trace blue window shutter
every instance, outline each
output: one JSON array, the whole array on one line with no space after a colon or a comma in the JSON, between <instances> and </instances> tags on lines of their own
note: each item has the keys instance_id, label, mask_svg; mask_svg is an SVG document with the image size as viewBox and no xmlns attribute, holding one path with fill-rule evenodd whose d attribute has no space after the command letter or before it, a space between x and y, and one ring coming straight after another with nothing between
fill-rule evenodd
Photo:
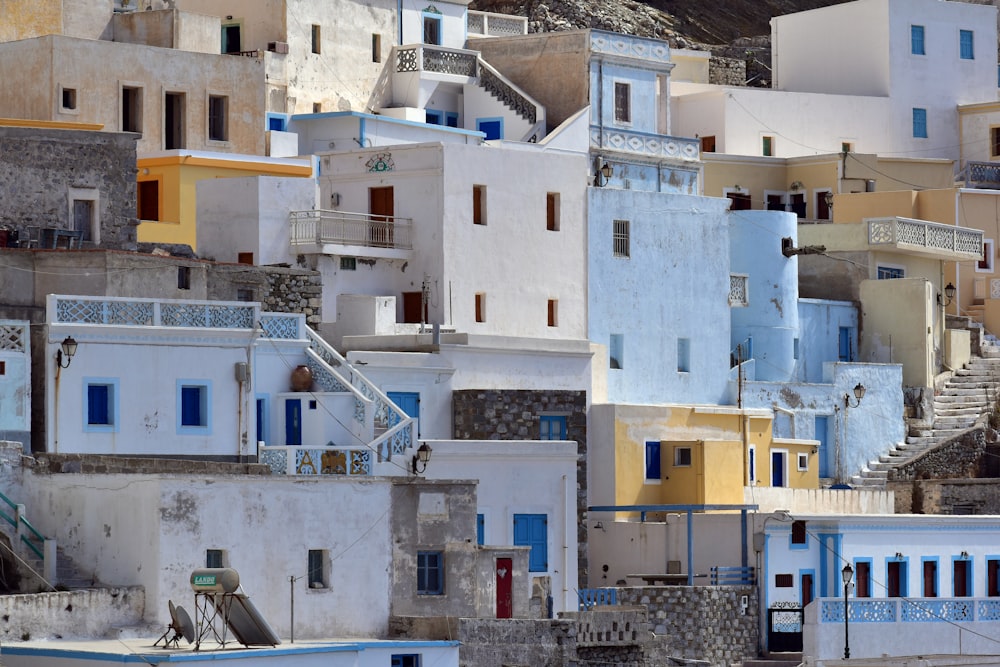
<instances>
[{"instance_id":1,"label":"blue window shutter","mask_svg":"<svg viewBox=\"0 0 1000 667\"><path fill-rule=\"evenodd\" d=\"M531 550L529 556L529 572L543 572L548 570L547 557L547 514L514 514L514 545L519 546L529 546Z\"/></svg>"},{"instance_id":2,"label":"blue window shutter","mask_svg":"<svg viewBox=\"0 0 1000 667\"><path fill-rule=\"evenodd\" d=\"M203 425L202 419L201 392L201 387L181 387L181 407L182 417L181 422L182 426L199 426Z\"/></svg>"},{"instance_id":3,"label":"blue window shutter","mask_svg":"<svg viewBox=\"0 0 1000 667\"><path fill-rule=\"evenodd\" d=\"M911 25L911 53L915 55L925 55L924 40L924 26L916 25Z\"/></svg>"},{"instance_id":4,"label":"blue window shutter","mask_svg":"<svg viewBox=\"0 0 1000 667\"><path fill-rule=\"evenodd\" d=\"M106 425L111 423L109 417L110 413L109 398L110 390L108 385L88 385L88 424L93 424Z\"/></svg>"},{"instance_id":5,"label":"blue window shutter","mask_svg":"<svg viewBox=\"0 0 1000 667\"><path fill-rule=\"evenodd\" d=\"M918 138L928 138L927 123L927 113L925 108L913 108L912 111L913 137Z\"/></svg>"},{"instance_id":6,"label":"blue window shutter","mask_svg":"<svg viewBox=\"0 0 1000 667\"><path fill-rule=\"evenodd\" d=\"M477 545L483 545L484 543L485 521L484 514L479 513L481 514L477 514L477 522L476 526L477 540Z\"/></svg>"},{"instance_id":7,"label":"blue window shutter","mask_svg":"<svg viewBox=\"0 0 1000 667\"><path fill-rule=\"evenodd\" d=\"M960 30L960 59L974 59L974 38L973 31L969 30Z\"/></svg>"},{"instance_id":8,"label":"blue window shutter","mask_svg":"<svg viewBox=\"0 0 1000 667\"><path fill-rule=\"evenodd\" d=\"M645 444L645 479L661 479L660 461L661 455L660 449L661 443L658 441L647 441Z\"/></svg>"}]
</instances>

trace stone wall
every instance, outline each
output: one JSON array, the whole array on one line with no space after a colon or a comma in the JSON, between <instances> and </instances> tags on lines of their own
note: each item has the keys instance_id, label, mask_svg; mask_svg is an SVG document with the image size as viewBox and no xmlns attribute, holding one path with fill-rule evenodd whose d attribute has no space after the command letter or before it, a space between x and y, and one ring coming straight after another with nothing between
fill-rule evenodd
<instances>
[{"instance_id":1,"label":"stone wall","mask_svg":"<svg viewBox=\"0 0 1000 667\"><path fill-rule=\"evenodd\" d=\"M136 626L141 624L145 606L145 591L140 587L91 589L63 592L0 596L0 635L5 645L11 642L44 639L64 639L102 637L116 627Z\"/></svg>"},{"instance_id":2,"label":"stone wall","mask_svg":"<svg viewBox=\"0 0 1000 667\"><path fill-rule=\"evenodd\" d=\"M991 484L995 484L995 479L976 479L989 477L996 470L990 449L995 449L986 443L986 431L982 428L976 428L946 441L906 463L890 470L886 487L895 493L895 513L951 514L956 506L961 509L956 513L992 514L978 507L998 507L988 488ZM976 511L968 511L970 504Z\"/></svg>"},{"instance_id":3,"label":"stone wall","mask_svg":"<svg viewBox=\"0 0 1000 667\"><path fill-rule=\"evenodd\" d=\"M242 475L271 475L271 467L264 464L248 464L201 460L135 457L104 455L44 453L36 455L35 459L24 459L35 473L46 474L81 473L88 474L190 474L212 476L229 474Z\"/></svg>"},{"instance_id":4,"label":"stone wall","mask_svg":"<svg viewBox=\"0 0 1000 667\"><path fill-rule=\"evenodd\" d=\"M453 392L452 399L454 439L463 440L525 440L540 439L539 414L566 415L567 427L566 440L577 441L577 498L578 586L585 589L588 579L587 538L586 520L587 514L587 399L585 391L551 390L461 390Z\"/></svg>"},{"instance_id":5,"label":"stone wall","mask_svg":"<svg viewBox=\"0 0 1000 667\"><path fill-rule=\"evenodd\" d=\"M1000 486L995 479L964 479L962 480L919 480L903 484L906 492L897 494L896 513L1000 515Z\"/></svg>"},{"instance_id":6,"label":"stone wall","mask_svg":"<svg viewBox=\"0 0 1000 667\"><path fill-rule=\"evenodd\" d=\"M910 481L921 479L954 479L979 477L986 450L985 429L977 428L950 439L904 464L896 467L889 472L888 479L895 482Z\"/></svg>"},{"instance_id":7,"label":"stone wall","mask_svg":"<svg viewBox=\"0 0 1000 667\"><path fill-rule=\"evenodd\" d=\"M709 83L717 85L738 86L745 86L747 69L745 60L734 58L720 57L712 56L709 62Z\"/></svg>"},{"instance_id":8,"label":"stone wall","mask_svg":"<svg viewBox=\"0 0 1000 667\"><path fill-rule=\"evenodd\" d=\"M71 208L71 198L89 199L96 193L98 204L96 214L100 221L100 247L127 250L136 248L136 134L0 126L0 227L15 230L21 239L28 238L28 227L74 229Z\"/></svg>"},{"instance_id":9,"label":"stone wall","mask_svg":"<svg viewBox=\"0 0 1000 667\"><path fill-rule=\"evenodd\" d=\"M719 586L660 586L656 587L624 587L618 589L618 600L621 605L641 606L646 608L654 640L645 652L650 664L666 664L669 657L704 660L710 664L726 667L758 654L758 605L755 587ZM749 603L745 614L740 601L742 596L747 596Z\"/></svg>"},{"instance_id":10,"label":"stone wall","mask_svg":"<svg viewBox=\"0 0 1000 667\"><path fill-rule=\"evenodd\" d=\"M322 320L322 277L319 272L305 269L285 267L219 264L211 266L208 284L208 298L214 300L232 301L241 300L259 301L264 312L304 314L309 325L316 329Z\"/></svg>"},{"instance_id":11,"label":"stone wall","mask_svg":"<svg viewBox=\"0 0 1000 667\"><path fill-rule=\"evenodd\" d=\"M651 639L645 610L641 608L609 607L593 611L562 614L562 618L549 620L507 619L460 619L458 638L461 643L459 662L461 666L502 665L530 667L556 665L595 664L609 664L624 667L643 667L659 663L647 661L646 651Z\"/></svg>"}]
</instances>

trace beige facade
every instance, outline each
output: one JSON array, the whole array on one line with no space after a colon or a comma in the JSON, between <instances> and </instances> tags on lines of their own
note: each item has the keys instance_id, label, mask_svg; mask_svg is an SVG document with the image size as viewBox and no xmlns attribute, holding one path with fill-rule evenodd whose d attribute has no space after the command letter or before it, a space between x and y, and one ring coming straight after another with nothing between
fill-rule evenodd
<instances>
[{"instance_id":1,"label":"beige facade","mask_svg":"<svg viewBox=\"0 0 1000 667\"><path fill-rule=\"evenodd\" d=\"M22 67L8 69L0 80L0 117L103 124L104 130L141 133L137 149L140 154L178 148L262 155L265 149L264 63L256 59L217 55L150 46L51 35L43 37L0 44L0 60L21 63ZM205 35L204 21L191 21L197 33Z\"/></svg>"},{"instance_id":2,"label":"beige facade","mask_svg":"<svg viewBox=\"0 0 1000 667\"><path fill-rule=\"evenodd\" d=\"M20 40L55 34L92 39L111 39L113 33L112 18L114 13L113 3L121 0L0 0L0 42Z\"/></svg>"}]
</instances>

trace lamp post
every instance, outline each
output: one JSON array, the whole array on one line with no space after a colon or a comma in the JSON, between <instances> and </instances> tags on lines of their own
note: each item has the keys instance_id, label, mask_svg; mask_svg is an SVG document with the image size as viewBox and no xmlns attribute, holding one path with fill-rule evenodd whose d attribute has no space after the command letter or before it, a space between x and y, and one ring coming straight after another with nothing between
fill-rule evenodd
<instances>
[{"instance_id":1,"label":"lamp post","mask_svg":"<svg viewBox=\"0 0 1000 667\"><path fill-rule=\"evenodd\" d=\"M844 657L845 661L850 658L849 635L849 623L848 596L850 584L854 574L853 569L849 563L842 568L842 576L844 587L844 608L845 634Z\"/></svg>"}]
</instances>

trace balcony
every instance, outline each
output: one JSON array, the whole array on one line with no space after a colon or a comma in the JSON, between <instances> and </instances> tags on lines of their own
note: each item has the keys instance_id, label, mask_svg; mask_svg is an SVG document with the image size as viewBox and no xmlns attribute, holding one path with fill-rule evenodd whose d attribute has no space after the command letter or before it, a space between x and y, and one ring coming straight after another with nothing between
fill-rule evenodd
<instances>
[{"instance_id":1,"label":"balcony","mask_svg":"<svg viewBox=\"0 0 1000 667\"><path fill-rule=\"evenodd\" d=\"M974 188L987 189L1000 189L1000 162L987 162L969 161L966 166L967 174L967 179Z\"/></svg>"},{"instance_id":2,"label":"balcony","mask_svg":"<svg viewBox=\"0 0 1000 667\"><path fill-rule=\"evenodd\" d=\"M908 218L893 217L866 219L868 230L868 244L875 249L894 250L923 255L948 261L982 260L983 244L983 231Z\"/></svg>"},{"instance_id":3,"label":"balcony","mask_svg":"<svg viewBox=\"0 0 1000 667\"><path fill-rule=\"evenodd\" d=\"M468 22L468 36L473 37L502 37L527 34L528 30L528 17L517 16L488 12L469 10L467 14Z\"/></svg>"},{"instance_id":4,"label":"balcony","mask_svg":"<svg viewBox=\"0 0 1000 667\"><path fill-rule=\"evenodd\" d=\"M660 159L668 159L692 163L700 161L700 143L698 139L677 137L629 130L613 127L590 125L590 146L592 150L611 151L634 154Z\"/></svg>"},{"instance_id":5,"label":"balcony","mask_svg":"<svg viewBox=\"0 0 1000 667\"><path fill-rule=\"evenodd\" d=\"M407 259L412 249L412 220L407 218L330 210L308 210L290 212L290 244L293 252L361 256L394 259Z\"/></svg>"},{"instance_id":6,"label":"balcony","mask_svg":"<svg viewBox=\"0 0 1000 667\"><path fill-rule=\"evenodd\" d=\"M456 49L424 44L398 47L396 51L396 73L424 72L471 77L478 77L478 52Z\"/></svg>"}]
</instances>

